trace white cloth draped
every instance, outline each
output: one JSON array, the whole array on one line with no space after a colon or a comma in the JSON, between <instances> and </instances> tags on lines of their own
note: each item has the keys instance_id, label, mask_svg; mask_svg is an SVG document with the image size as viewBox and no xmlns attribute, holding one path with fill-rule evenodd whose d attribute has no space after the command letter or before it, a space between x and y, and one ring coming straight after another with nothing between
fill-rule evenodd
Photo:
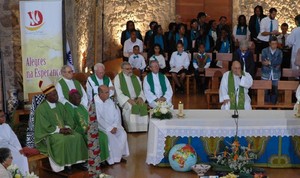
<instances>
[{"instance_id":1,"label":"white cloth draped","mask_svg":"<svg viewBox=\"0 0 300 178\"><path fill-rule=\"evenodd\" d=\"M26 157L19 152L22 148L22 147L17 137L9 125L5 123L4 122L1 126L0 124L0 148L9 148L13 157L12 163L17 165L19 168L20 172L24 175L27 173L25 172L29 172L28 162Z\"/></svg>"},{"instance_id":2,"label":"white cloth draped","mask_svg":"<svg viewBox=\"0 0 300 178\"><path fill-rule=\"evenodd\" d=\"M158 72L157 74L151 73L152 77L153 75L153 79L155 94L151 92L151 89L147 79L149 77L147 76L145 77L143 83L143 85L145 96L151 108L155 108L156 106L155 98L156 99L157 99L163 96L164 97L169 105L172 105L172 101L173 91L169 81L166 76L164 76L167 89L167 90L164 95L163 94L160 83Z\"/></svg>"},{"instance_id":3,"label":"white cloth draped","mask_svg":"<svg viewBox=\"0 0 300 178\"><path fill-rule=\"evenodd\" d=\"M295 28L287 38L286 42L286 46L287 45L291 47L292 47L291 64L292 69L298 69L300 68L295 65L296 55L297 57L297 52L300 48L300 27L296 27L298 28Z\"/></svg>"},{"instance_id":4,"label":"white cloth draped","mask_svg":"<svg viewBox=\"0 0 300 178\"><path fill-rule=\"evenodd\" d=\"M99 95L95 95L94 98L96 108L96 112L97 118L99 125L99 129L106 133L108 137L109 153L109 157L107 161L110 165L116 163L120 162L122 157L126 157L129 156L129 149L127 139L127 135L124 129L121 124L121 117L120 112L117 105L110 99L108 99L104 102L100 99ZM117 128L117 132L114 134L110 133L113 128Z\"/></svg>"},{"instance_id":5,"label":"white cloth draped","mask_svg":"<svg viewBox=\"0 0 300 178\"><path fill-rule=\"evenodd\" d=\"M251 104L251 100L248 94L248 89L252 86L253 82L253 80L250 74L246 72L245 71L245 76L243 76L240 78L239 76L233 75L234 76L234 80L235 86L236 96L238 96L240 91L239 90L239 86L245 87L244 88L245 102L244 106L245 110L250 110L252 109ZM220 103L221 103L230 98L228 94L228 82L229 72L231 71L229 71L225 73L224 74L221 81L219 92L219 99ZM221 107L222 110L230 110L230 102L226 103L228 104L223 104ZM238 103L238 101L239 97L236 97L236 103Z\"/></svg>"},{"instance_id":6,"label":"white cloth draped","mask_svg":"<svg viewBox=\"0 0 300 178\"><path fill-rule=\"evenodd\" d=\"M67 103L65 102L70 102L64 97L63 93L62 88L59 82L58 82L55 87L57 91L59 99L59 101L63 104ZM86 108L88 108L88 100L87 95L83 87L80 84L82 93L81 104ZM77 89L75 87L74 81L72 80L67 79L63 77L59 80L64 80L66 83L69 89L69 91L73 89Z\"/></svg>"}]
</instances>

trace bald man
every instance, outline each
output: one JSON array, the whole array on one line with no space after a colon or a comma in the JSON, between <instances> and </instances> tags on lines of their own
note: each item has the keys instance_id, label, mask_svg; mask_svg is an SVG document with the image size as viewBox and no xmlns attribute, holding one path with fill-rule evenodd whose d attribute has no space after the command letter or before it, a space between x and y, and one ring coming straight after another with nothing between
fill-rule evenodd
<instances>
[{"instance_id":1,"label":"bald man","mask_svg":"<svg viewBox=\"0 0 300 178\"><path fill-rule=\"evenodd\" d=\"M98 94L94 96L94 98L96 109L96 113L98 122L98 126L99 130L103 131L108 136L109 154L107 161L110 165L121 162L122 158L129 156L129 149L127 139L127 135L124 129L121 124L121 116L120 111L116 104L109 98L109 88L105 85L101 85L98 89Z\"/></svg>"},{"instance_id":2,"label":"bald man","mask_svg":"<svg viewBox=\"0 0 300 178\"><path fill-rule=\"evenodd\" d=\"M253 82L253 80L251 76L248 72L243 71L241 67L241 63L238 61L234 61L232 64L231 71L227 71L223 76L221 82L219 92L219 99L220 103L222 103L221 109L224 110L236 110L234 109L243 110L250 110L252 109L251 104L251 100L248 94L248 89L252 86Z\"/></svg>"}]
</instances>

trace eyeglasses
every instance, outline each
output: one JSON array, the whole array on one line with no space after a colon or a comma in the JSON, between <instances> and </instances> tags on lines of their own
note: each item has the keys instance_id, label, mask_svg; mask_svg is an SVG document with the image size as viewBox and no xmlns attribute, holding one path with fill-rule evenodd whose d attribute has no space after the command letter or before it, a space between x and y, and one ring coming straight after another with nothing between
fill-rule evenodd
<instances>
[{"instance_id":1,"label":"eyeglasses","mask_svg":"<svg viewBox=\"0 0 300 178\"><path fill-rule=\"evenodd\" d=\"M69 73L69 74L73 73L73 70L69 71L65 71L65 73Z\"/></svg>"}]
</instances>

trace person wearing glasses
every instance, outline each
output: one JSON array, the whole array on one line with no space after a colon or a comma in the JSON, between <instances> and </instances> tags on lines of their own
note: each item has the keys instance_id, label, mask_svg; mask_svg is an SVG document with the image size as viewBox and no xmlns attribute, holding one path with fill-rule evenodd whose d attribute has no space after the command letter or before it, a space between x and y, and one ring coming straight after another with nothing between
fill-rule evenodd
<instances>
[{"instance_id":1,"label":"person wearing glasses","mask_svg":"<svg viewBox=\"0 0 300 178\"><path fill-rule=\"evenodd\" d=\"M12 164L13 158L11 154L11 152L9 148L0 148L0 177L3 178L12 178L12 174L6 169Z\"/></svg>"},{"instance_id":2,"label":"person wearing glasses","mask_svg":"<svg viewBox=\"0 0 300 178\"><path fill-rule=\"evenodd\" d=\"M122 72L117 75L114 79L114 84L117 97L118 104L122 109L122 113L124 121L124 126L128 132L136 132L147 131L148 125L148 119L147 104L145 104L145 100L146 100L139 77L133 74L133 69L129 62L123 62L121 65Z\"/></svg>"},{"instance_id":3,"label":"person wearing glasses","mask_svg":"<svg viewBox=\"0 0 300 178\"><path fill-rule=\"evenodd\" d=\"M77 89L79 92L81 96L81 103L87 110L88 108L88 98L86 93L80 82L74 79L73 78L73 72L74 72L70 66L66 65L64 65L61 69L61 73L62 77L61 78L58 82L55 87L59 98L59 102L60 102L65 105L66 102L69 102L69 91L73 89Z\"/></svg>"},{"instance_id":4,"label":"person wearing glasses","mask_svg":"<svg viewBox=\"0 0 300 178\"><path fill-rule=\"evenodd\" d=\"M14 158L12 162L18 166L20 171L24 175L27 173L25 172L29 172L28 162L26 156L25 158L24 153L21 145L16 135L8 124L4 123L6 122L5 113L2 111L0 111L0 149L5 148L7 148L11 151L9 151ZM2 157L4 155L0 153L0 160L2 165L4 166L3 160L4 162L6 158ZM10 162L11 164L11 160L7 160L6 162L8 163ZM2 178L1 173L0 176ZM9 163L8 167L10 165Z\"/></svg>"}]
</instances>

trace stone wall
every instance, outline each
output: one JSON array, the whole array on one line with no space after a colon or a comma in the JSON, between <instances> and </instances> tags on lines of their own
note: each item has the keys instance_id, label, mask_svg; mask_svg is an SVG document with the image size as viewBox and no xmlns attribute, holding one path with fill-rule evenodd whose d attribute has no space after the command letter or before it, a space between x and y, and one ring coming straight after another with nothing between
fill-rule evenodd
<instances>
[{"instance_id":1,"label":"stone wall","mask_svg":"<svg viewBox=\"0 0 300 178\"><path fill-rule=\"evenodd\" d=\"M3 92L1 86L0 93L1 98L0 103L2 110L3 100L2 95L3 93L7 95L7 91L12 88L15 88L19 90L19 97L22 101L23 94L22 96L22 70L21 47L20 37L19 14L19 0L11 0L7 1L0 1L0 49L2 53L2 59L4 67L3 70L6 85ZM1 81L1 85L3 85L4 81Z\"/></svg>"},{"instance_id":2,"label":"stone wall","mask_svg":"<svg viewBox=\"0 0 300 178\"><path fill-rule=\"evenodd\" d=\"M164 30L167 31L168 29L168 25L170 22L175 20L175 0L146 0L142 1L134 0L103 0L104 2L104 60L108 60L116 58L122 56L120 43L121 33L126 27L126 22L129 20L134 20L136 28L140 30L143 36L149 28L149 23L154 20L161 24Z\"/></svg>"},{"instance_id":3,"label":"stone wall","mask_svg":"<svg viewBox=\"0 0 300 178\"><path fill-rule=\"evenodd\" d=\"M232 17L234 25L235 24L237 24L237 19L239 15L244 14L246 17L248 22L249 20L251 15L253 15L255 6L260 5L262 6L264 10L264 14L268 15L269 13L269 9L273 7L274 7L278 10L276 18L279 22L279 26L280 25L285 22L289 24L289 30L291 31L296 26L294 21L294 17L299 14L300 14L300 5L299 1L291 0L234 0L233 3L233 12Z\"/></svg>"}]
</instances>

